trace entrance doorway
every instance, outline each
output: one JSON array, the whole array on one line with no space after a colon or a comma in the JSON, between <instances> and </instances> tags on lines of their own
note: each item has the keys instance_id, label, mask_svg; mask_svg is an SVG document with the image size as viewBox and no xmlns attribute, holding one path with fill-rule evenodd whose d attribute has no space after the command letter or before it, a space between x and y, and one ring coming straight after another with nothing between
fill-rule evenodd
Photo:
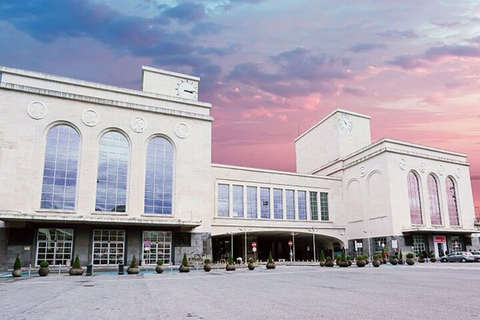
<instances>
[{"instance_id":1,"label":"entrance doorway","mask_svg":"<svg viewBox=\"0 0 480 320\"><path fill-rule=\"evenodd\" d=\"M447 249L446 236L433 236L434 247L435 253L436 258L439 258L444 255Z\"/></svg>"}]
</instances>

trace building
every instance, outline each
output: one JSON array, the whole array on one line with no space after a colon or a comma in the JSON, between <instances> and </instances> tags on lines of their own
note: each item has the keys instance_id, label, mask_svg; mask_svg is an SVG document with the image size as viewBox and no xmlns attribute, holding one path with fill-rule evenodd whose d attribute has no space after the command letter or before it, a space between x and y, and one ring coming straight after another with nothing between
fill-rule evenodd
<instances>
[{"instance_id":1,"label":"building","mask_svg":"<svg viewBox=\"0 0 480 320\"><path fill-rule=\"evenodd\" d=\"M185 252L192 260L210 257L215 261L223 261L230 255L244 259L250 256L265 261L271 251L277 260L314 260L322 249L327 254L336 254L345 246L351 254L402 249L406 251L433 250L437 253L467 248L475 231L473 203L468 162L464 154L388 139L371 143L369 117L344 110L336 110L296 139L297 173L232 166L211 163L211 104L198 101L199 78L143 66L143 85L140 91L4 67L0 67L0 268L11 268L16 255L20 254L23 264L35 266L44 259L55 265L69 265L77 254L83 265L111 267L127 263L135 254L144 265L154 264L160 258L167 264L179 264Z\"/></svg>"}]
</instances>

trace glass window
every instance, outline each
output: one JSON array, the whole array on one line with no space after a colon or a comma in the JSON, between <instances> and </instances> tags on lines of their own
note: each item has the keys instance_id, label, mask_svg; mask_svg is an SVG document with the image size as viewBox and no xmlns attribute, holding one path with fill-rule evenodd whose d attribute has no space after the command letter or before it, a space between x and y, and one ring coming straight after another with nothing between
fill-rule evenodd
<instances>
[{"instance_id":1,"label":"glass window","mask_svg":"<svg viewBox=\"0 0 480 320\"><path fill-rule=\"evenodd\" d=\"M268 188L260 188L260 192L261 210L261 218L265 219L269 219L270 217L270 189Z\"/></svg>"},{"instance_id":2,"label":"glass window","mask_svg":"<svg viewBox=\"0 0 480 320\"><path fill-rule=\"evenodd\" d=\"M223 217L228 217L229 215L229 185L225 184L219 184L218 187L218 216Z\"/></svg>"},{"instance_id":3,"label":"glass window","mask_svg":"<svg viewBox=\"0 0 480 320\"><path fill-rule=\"evenodd\" d=\"M318 220L318 193L316 192L309 192L310 198L310 204L311 220Z\"/></svg>"},{"instance_id":4,"label":"glass window","mask_svg":"<svg viewBox=\"0 0 480 320\"><path fill-rule=\"evenodd\" d=\"M93 246L92 255L93 253L92 260L94 265L117 265L124 262L125 230L100 230L98 229L93 231L93 240L92 244Z\"/></svg>"},{"instance_id":5,"label":"glass window","mask_svg":"<svg viewBox=\"0 0 480 320\"><path fill-rule=\"evenodd\" d=\"M235 185L233 187L233 217L243 217L244 215L244 207L243 186Z\"/></svg>"},{"instance_id":6,"label":"glass window","mask_svg":"<svg viewBox=\"0 0 480 320\"><path fill-rule=\"evenodd\" d=\"M254 187L250 186L248 187L247 188L247 217L250 218L257 218L257 187Z\"/></svg>"},{"instance_id":7,"label":"glass window","mask_svg":"<svg viewBox=\"0 0 480 320\"><path fill-rule=\"evenodd\" d=\"M294 190L286 190L286 218L289 220L294 220L295 218L295 195Z\"/></svg>"},{"instance_id":8,"label":"glass window","mask_svg":"<svg viewBox=\"0 0 480 320\"><path fill-rule=\"evenodd\" d=\"M431 174L430 174L427 181L428 193L430 207L431 223L433 225L441 225L442 223L440 208L438 189L438 184L436 178Z\"/></svg>"},{"instance_id":9,"label":"glass window","mask_svg":"<svg viewBox=\"0 0 480 320\"><path fill-rule=\"evenodd\" d=\"M420 251L421 252L425 251L426 246L425 245L425 240L423 236L414 236L412 237L413 241L413 249L415 254L418 255Z\"/></svg>"},{"instance_id":10,"label":"glass window","mask_svg":"<svg viewBox=\"0 0 480 320\"><path fill-rule=\"evenodd\" d=\"M320 194L320 198L321 216L321 220L324 221L329 221L329 214L328 197L328 193L322 192Z\"/></svg>"},{"instance_id":11,"label":"glass window","mask_svg":"<svg viewBox=\"0 0 480 320\"><path fill-rule=\"evenodd\" d=\"M127 182L129 151L129 146L125 136L118 132L111 131L104 134L101 138L99 144L99 159L97 181L97 189L95 211L126 212Z\"/></svg>"},{"instance_id":12,"label":"glass window","mask_svg":"<svg viewBox=\"0 0 480 320\"><path fill-rule=\"evenodd\" d=\"M306 196L306 191L298 191L298 219L301 220L307 220L307 215Z\"/></svg>"},{"instance_id":13,"label":"glass window","mask_svg":"<svg viewBox=\"0 0 480 320\"><path fill-rule=\"evenodd\" d=\"M274 219L283 219L283 190L281 189L273 189L274 212Z\"/></svg>"},{"instance_id":14,"label":"glass window","mask_svg":"<svg viewBox=\"0 0 480 320\"><path fill-rule=\"evenodd\" d=\"M37 250L36 265L39 265L41 261L46 261L51 265L66 265L72 262L73 238L74 233L73 229L39 228L37 236Z\"/></svg>"},{"instance_id":15,"label":"glass window","mask_svg":"<svg viewBox=\"0 0 480 320\"><path fill-rule=\"evenodd\" d=\"M460 240L460 237L456 236L452 236L451 238L452 246L452 251L455 252L462 251L462 244Z\"/></svg>"},{"instance_id":16,"label":"glass window","mask_svg":"<svg viewBox=\"0 0 480 320\"><path fill-rule=\"evenodd\" d=\"M382 251L382 248L385 248L386 244L386 237L380 237L378 238L374 238L374 250L375 252Z\"/></svg>"},{"instance_id":17,"label":"glass window","mask_svg":"<svg viewBox=\"0 0 480 320\"><path fill-rule=\"evenodd\" d=\"M172 214L173 172L173 146L166 138L157 137L150 140L147 147L146 162L145 194L144 205L144 213Z\"/></svg>"},{"instance_id":18,"label":"glass window","mask_svg":"<svg viewBox=\"0 0 480 320\"><path fill-rule=\"evenodd\" d=\"M144 246L143 261L148 265L155 265L158 259L163 260L164 264L170 264L171 262L172 236L172 232L158 231L143 231L143 245L148 241L150 244L150 248Z\"/></svg>"},{"instance_id":19,"label":"glass window","mask_svg":"<svg viewBox=\"0 0 480 320\"><path fill-rule=\"evenodd\" d=\"M446 181L446 185L447 201L449 217L450 225L453 226L459 226L459 220L457 202L457 196L455 184L452 178L451 177L447 177Z\"/></svg>"},{"instance_id":20,"label":"glass window","mask_svg":"<svg viewBox=\"0 0 480 320\"><path fill-rule=\"evenodd\" d=\"M47 134L46 148L41 201L41 208L46 209L75 210L79 147L80 139L78 133L71 127L67 125L56 125L49 130Z\"/></svg>"},{"instance_id":21,"label":"glass window","mask_svg":"<svg viewBox=\"0 0 480 320\"><path fill-rule=\"evenodd\" d=\"M410 171L408 175L408 189L410 209L410 216L412 225L419 224L423 224L422 212L421 205L420 194L419 181L417 176L414 172Z\"/></svg>"}]
</instances>

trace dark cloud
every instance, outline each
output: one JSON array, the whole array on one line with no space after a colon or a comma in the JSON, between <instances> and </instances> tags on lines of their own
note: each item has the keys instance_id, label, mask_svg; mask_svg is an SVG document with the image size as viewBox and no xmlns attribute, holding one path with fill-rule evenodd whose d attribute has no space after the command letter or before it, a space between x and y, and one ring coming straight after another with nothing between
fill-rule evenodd
<instances>
[{"instance_id":1,"label":"dark cloud","mask_svg":"<svg viewBox=\"0 0 480 320\"><path fill-rule=\"evenodd\" d=\"M220 25L215 23L205 22L201 22L195 24L191 31L192 34L198 36L211 35L215 35L220 33L223 29L224 28Z\"/></svg>"},{"instance_id":2,"label":"dark cloud","mask_svg":"<svg viewBox=\"0 0 480 320\"><path fill-rule=\"evenodd\" d=\"M238 45L233 45L224 48L216 47L202 47L198 49L198 52L202 54L208 55L225 56L234 53L238 52L240 50L240 46Z\"/></svg>"},{"instance_id":3,"label":"dark cloud","mask_svg":"<svg viewBox=\"0 0 480 320\"><path fill-rule=\"evenodd\" d=\"M366 52L378 49L382 49L386 48L386 45L385 44L365 43L359 43L349 48L349 51L356 52L354 53L359 53Z\"/></svg>"},{"instance_id":4,"label":"dark cloud","mask_svg":"<svg viewBox=\"0 0 480 320\"><path fill-rule=\"evenodd\" d=\"M205 7L201 3L190 1L181 1L177 6L165 9L164 12L165 15L171 18L177 19L182 22L187 23L196 22L202 20L206 16L205 11Z\"/></svg>"},{"instance_id":5,"label":"dark cloud","mask_svg":"<svg viewBox=\"0 0 480 320\"><path fill-rule=\"evenodd\" d=\"M395 57L392 61L388 61L388 63L392 64L407 70L412 69L424 67L426 66L425 62L417 56L411 55L403 55Z\"/></svg>"},{"instance_id":6,"label":"dark cloud","mask_svg":"<svg viewBox=\"0 0 480 320\"><path fill-rule=\"evenodd\" d=\"M419 35L412 30L403 30L405 31L399 30L394 30L396 29L392 30L388 30L384 32L376 33L379 36L391 39L399 39L397 38L410 39L417 38L418 36Z\"/></svg>"}]
</instances>

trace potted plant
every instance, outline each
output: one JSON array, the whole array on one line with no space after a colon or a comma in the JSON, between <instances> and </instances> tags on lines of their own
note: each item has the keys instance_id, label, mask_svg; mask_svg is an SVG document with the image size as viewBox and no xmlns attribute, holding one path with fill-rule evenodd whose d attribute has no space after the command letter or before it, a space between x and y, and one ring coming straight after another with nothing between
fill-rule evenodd
<instances>
[{"instance_id":1,"label":"potted plant","mask_svg":"<svg viewBox=\"0 0 480 320\"><path fill-rule=\"evenodd\" d=\"M334 262L333 262L331 257L329 256L327 257L326 258L325 263L325 267L332 267L334 266Z\"/></svg>"},{"instance_id":2,"label":"potted plant","mask_svg":"<svg viewBox=\"0 0 480 320\"><path fill-rule=\"evenodd\" d=\"M374 267L379 267L381 264L382 255L380 254L375 254L373 258L373 262L372 263Z\"/></svg>"},{"instance_id":3,"label":"potted plant","mask_svg":"<svg viewBox=\"0 0 480 320\"><path fill-rule=\"evenodd\" d=\"M21 277L22 273L21 263L20 258L18 253L17 255L14 264L13 270L12 272L12 276L15 277Z\"/></svg>"},{"instance_id":4,"label":"potted plant","mask_svg":"<svg viewBox=\"0 0 480 320\"><path fill-rule=\"evenodd\" d=\"M163 273L164 270L162 266L163 266L163 261L162 259L158 259L156 263L157 265L155 269L156 273L160 274Z\"/></svg>"},{"instance_id":5,"label":"potted plant","mask_svg":"<svg viewBox=\"0 0 480 320\"><path fill-rule=\"evenodd\" d=\"M204 266L203 268L205 272L210 272L212 268L211 264L211 260L207 258L204 261Z\"/></svg>"},{"instance_id":6,"label":"potted plant","mask_svg":"<svg viewBox=\"0 0 480 320\"><path fill-rule=\"evenodd\" d=\"M40 267L38 271L38 274L41 276L47 276L49 272L49 264L48 262L44 260L45 261L40 262Z\"/></svg>"},{"instance_id":7,"label":"potted plant","mask_svg":"<svg viewBox=\"0 0 480 320\"><path fill-rule=\"evenodd\" d=\"M186 272L189 272L190 270L189 266L188 265L188 260L185 252L184 254L181 265L180 264L179 271L184 273Z\"/></svg>"},{"instance_id":8,"label":"potted plant","mask_svg":"<svg viewBox=\"0 0 480 320\"><path fill-rule=\"evenodd\" d=\"M401 249L399 250L398 263L398 264L403 265L404 263L403 257L403 253Z\"/></svg>"},{"instance_id":9,"label":"potted plant","mask_svg":"<svg viewBox=\"0 0 480 320\"><path fill-rule=\"evenodd\" d=\"M229 271L235 271L236 269L236 268L233 258L232 253L229 254L228 262L226 266L226 270Z\"/></svg>"},{"instance_id":10,"label":"potted plant","mask_svg":"<svg viewBox=\"0 0 480 320\"><path fill-rule=\"evenodd\" d=\"M419 251L418 256L418 262L421 263L425 263L425 258L426 258L428 257L424 257L421 251Z\"/></svg>"},{"instance_id":11,"label":"potted plant","mask_svg":"<svg viewBox=\"0 0 480 320\"><path fill-rule=\"evenodd\" d=\"M321 250L320 253L319 258L320 262L320 266L323 267L325 266L325 255L323 250Z\"/></svg>"},{"instance_id":12,"label":"potted plant","mask_svg":"<svg viewBox=\"0 0 480 320\"><path fill-rule=\"evenodd\" d=\"M138 274L139 272L138 264L137 262L136 255L133 255L133 257L130 265L127 269L127 273L130 274Z\"/></svg>"},{"instance_id":13,"label":"potted plant","mask_svg":"<svg viewBox=\"0 0 480 320\"><path fill-rule=\"evenodd\" d=\"M356 263L357 267L365 267L366 264L365 257L364 255L358 255L356 258Z\"/></svg>"},{"instance_id":14,"label":"potted plant","mask_svg":"<svg viewBox=\"0 0 480 320\"><path fill-rule=\"evenodd\" d=\"M345 254L345 250L343 249L340 256L338 257L337 258L337 265L339 265L341 267L348 267L349 265L347 258Z\"/></svg>"},{"instance_id":15,"label":"potted plant","mask_svg":"<svg viewBox=\"0 0 480 320\"><path fill-rule=\"evenodd\" d=\"M399 264L398 263L398 260L395 254L396 253L392 253L391 255L390 253L390 257L389 260L390 264L395 265Z\"/></svg>"},{"instance_id":16,"label":"potted plant","mask_svg":"<svg viewBox=\"0 0 480 320\"><path fill-rule=\"evenodd\" d=\"M82 275L84 270L82 269L79 257L76 255L74 262L72 266L69 271L69 274L72 275Z\"/></svg>"},{"instance_id":17,"label":"potted plant","mask_svg":"<svg viewBox=\"0 0 480 320\"><path fill-rule=\"evenodd\" d=\"M431 253L430 256L430 261L434 263L435 262L437 261L435 254L436 253Z\"/></svg>"},{"instance_id":18,"label":"potted plant","mask_svg":"<svg viewBox=\"0 0 480 320\"><path fill-rule=\"evenodd\" d=\"M255 265L254 262L255 262L253 258L249 258L248 263L248 268L249 270L253 270L255 269Z\"/></svg>"},{"instance_id":19,"label":"potted plant","mask_svg":"<svg viewBox=\"0 0 480 320\"><path fill-rule=\"evenodd\" d=\"M354 263L352 261L352 257L349 255L347 255L346 258L349 266L350 266Z\"/></svg>"},{"instance_id":20,"label":"potted plant","mask_svg":"<svg viewBox=\"0 0 480 320\"><path fill-rule=\"evenodd\" d=\"M412 253L407 253L406 258L406 263L409 265L414 265L415 261L414 258L414 254Z\"/></svg>"},{"instance_id":21,"label":"potted plant","mask_svg":"<svg viewBox=\"0 0 480 320\"><path fill-rule=\"evenodd\" d=\"M275 269L276 266L273 260L273 257L271 252L269 252L268 263L267 261L266 268L269 269Z\"/></svg>"}]
</instances>

